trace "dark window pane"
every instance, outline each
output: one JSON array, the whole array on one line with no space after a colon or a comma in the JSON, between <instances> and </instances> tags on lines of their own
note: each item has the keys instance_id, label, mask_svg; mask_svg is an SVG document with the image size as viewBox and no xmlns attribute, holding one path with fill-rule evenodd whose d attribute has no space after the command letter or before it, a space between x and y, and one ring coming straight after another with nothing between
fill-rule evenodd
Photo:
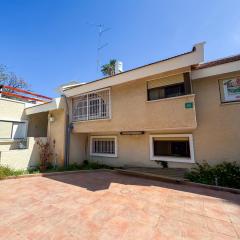
<instances>
[{"instance_id":1,"label":"dark window pane","mask_svg":"<svg viewBox=\"0 0 240 240\"><path fill-rule=\"evenodd\" d=\"M153 144L154 152L154 156L166 156L185 157L190 157L189 141L168 141L158 140L154 140Z\"/></svg>"},{"instance_id":2,"label":"dark window pane","mask_svg":"<svg viewBox=\"0 0 240 240\"><path fill-rule=\"evenodd\" d=\"M165 98L173 97L178 96L184 95L185 93L185 89L184 84L178 84L174 85L165 87Z\"/></svg>"},{"instance_id":3,"label":"dark window pane","mask_svg":"<svg viewBox=\"0 0 240 240\"><path fill-rule=\"evenodd\" d=\"M154 155L157 156L170 156L171 154L171 146L169 141L162 141L154 140Z\"/></svg>"},{"instance_id":4,"label":"dark window pane","mask_svg":"<svg viewBox=\"0 0 240 240\"><path fill-rule=\"evenodd\" d=\"M164 98L164 88L161 88L157 87L159 88L148 89L148 100L155 100Z\"/></svg>"},{"instance_id":5,"label":"dark window pane","mask_svg":"<svg viewBox=\"0 0 240 240\"><path fill-rule=\"evenodd\" d=\"M172 142L171 145L171 151L172 155L182 157L190 157L190 155L189 142L187 141L182 141L178 142Z\"/></svg>"},{"instance_id":6,"label":"dark window pane","mask_svg":"<svg viewBox=\"0 0 240 240\"><path fill-rule=\"evenodd\" d=\"M185 88L184 83L179 83L181 84L176 84L168 86L154 88L152 89L148 89L148 99L149 101L154 100L165 98L175 97L178 96L185 95Z\"/></svg>"}]
</instances>

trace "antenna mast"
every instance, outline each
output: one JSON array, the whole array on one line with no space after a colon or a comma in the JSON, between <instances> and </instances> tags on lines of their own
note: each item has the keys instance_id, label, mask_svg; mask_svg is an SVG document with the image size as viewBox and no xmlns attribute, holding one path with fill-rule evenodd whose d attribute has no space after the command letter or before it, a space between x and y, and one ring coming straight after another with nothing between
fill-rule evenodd
<instances>
[{"instance_id":1,"label":"antenna mast","mask_svg":"<svg viewBox=\"0 0 240 240\"><path fill-rule=\"evenodd\" d=\"M101 53L102 49L103 49L109 45L109 43L108 42L102 43L102 37L103 33L104 33L110 30L112 28L105 27L105 25L103 24L98 24L90 23L86 23L97 28L98 30L98 37L97 54L97 73L100 69L101 65Z\"/></svg>"}]
</instances>

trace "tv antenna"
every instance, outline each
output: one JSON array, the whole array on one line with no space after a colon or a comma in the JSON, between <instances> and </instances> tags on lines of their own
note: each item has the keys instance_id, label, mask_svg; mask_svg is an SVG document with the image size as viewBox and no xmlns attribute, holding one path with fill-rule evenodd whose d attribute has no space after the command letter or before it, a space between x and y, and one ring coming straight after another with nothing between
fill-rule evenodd
<instances>
[{"instance_id":1,"label":"tv antenna","mask_svg":"<svg viewBox=\"0 0 240 240\"><path fill-rule=\"evenodd\" d=\"M102 37L104 33L112 29L104 26L106 25L102 24L96 24L87 22L87 24L95 27L98 29L98 37L97 54L97 71L99 71L101 66L101 52L104 48L108 46L109 44L108 42L102 43Z\"/></svg>"}]
</instances>

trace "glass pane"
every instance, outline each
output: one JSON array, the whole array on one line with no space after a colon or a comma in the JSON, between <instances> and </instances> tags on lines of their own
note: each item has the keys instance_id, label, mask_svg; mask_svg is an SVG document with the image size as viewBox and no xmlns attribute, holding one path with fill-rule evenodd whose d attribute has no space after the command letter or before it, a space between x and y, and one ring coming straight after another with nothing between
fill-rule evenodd
<instances>
[{"instance_id":1,"label":"glass pane","mask_svg":"<svg viewBox=\"0 0 240 240\"><path fill-rule=\"evenodd\" d=\"M148 100L155 100L164 98L164 88L152 88L154 89L149 89L148 92Z\"/></svg>"},{"instance_id":2,"label":"glass pane","mask_svg":"<svg viewBox=\"0 0 240 240\"><path fill-rule=\"evenodd\" d=\"M154 150L154 156L166 156L183 157L190 157L190 154L189 141L170 141L154 140L153 144Z\"/></svg>"},{"instance_id":3,"label":"glass pane","mask_svg":"<svg viewBox=\"0 0 240 240\"><path fill-rule=\"evenodd\" d=\"M12 138L15 139L21 139L26 137L26 123L18 123L14 122L13 125L12 134Z\"/></svg>"},{"instance_id":4,"label":"glass pane","mask_svg":"<svg viewBox=\"0 0 240 240\"><path fill-rule=\"evenodd\" d=\"M180 96L185 94L185 89L184 84L176 84L178 85L169 86L165 87L165 97L167 98L171 97Z\"/></svg>"}]
</instances>

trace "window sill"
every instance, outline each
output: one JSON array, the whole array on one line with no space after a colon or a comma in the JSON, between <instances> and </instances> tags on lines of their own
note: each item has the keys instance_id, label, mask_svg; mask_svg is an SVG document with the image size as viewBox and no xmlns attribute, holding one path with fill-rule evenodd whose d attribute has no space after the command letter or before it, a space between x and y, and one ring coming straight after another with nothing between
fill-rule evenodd
<instances>
[{"instance_id":1,"label":"window sill","mask_svg":"<svg viewBox=\"0 0 240 240\"><path fill-rule=\"evenodd\" d=\"M233 101L231 102L221 102L220 105L221 106L231 105L240 104L240 101Z\"/></svg>"},{"instance_id":2,"label":"window sill","mask_svg":"<svg viewBox=\"0 0 240 240\"><path fill-rule=\"evenodd\" d=\"M195 161L193 159L189 158L184 158L174 157L158 156L154 156L149 160L156 161L162 161L171 162L186 163L195 163Z\"/></svg>"},{"instance_id":3,"label":"window sill","mask_svg":"<svg viewBox=\"0 0 240 240\"><path fill-rule=\"evenodd\" d=\"M100 154L96 153L91 153L90 156L104 157L115 158L118 156L115 154L102 154L98 153Z\"/></svg>"},{"instance_id":4,"label":"window sill","mask_svg":"<svg viewBox=\"0 0 240 240\"><path fill-rule=\"evenodd\" d=\"M21 141L25 141L28 139L0 139L0 143L16 143Z\"/></svg>"},{"instance_id":5,"label":"window sill","mask_svg":"<svg viewBox=\"0 0 240 240\"><path fill-rule=\"evenodd\" d=\"M168 101L176 99L180 99L188 97L195 97L195 94L189 94L187 95L177 96L175 97L165 98L153 100L146 100L147 103L155 102L164 101Z\"/></svg>"},{"instance_id":6,"label":"window sill","mask_svg":"<svg viewBox=\"0 0 240 240\"><path fill-rule=\"evenodd\" d=\"M87 122L100 121L107 121L108 119L108 121L112 119L110 118L104 118L100 119L96 119L82 120L78 120L72 121L72 123L76 123Z\"/></svg>"}]
</instances>

